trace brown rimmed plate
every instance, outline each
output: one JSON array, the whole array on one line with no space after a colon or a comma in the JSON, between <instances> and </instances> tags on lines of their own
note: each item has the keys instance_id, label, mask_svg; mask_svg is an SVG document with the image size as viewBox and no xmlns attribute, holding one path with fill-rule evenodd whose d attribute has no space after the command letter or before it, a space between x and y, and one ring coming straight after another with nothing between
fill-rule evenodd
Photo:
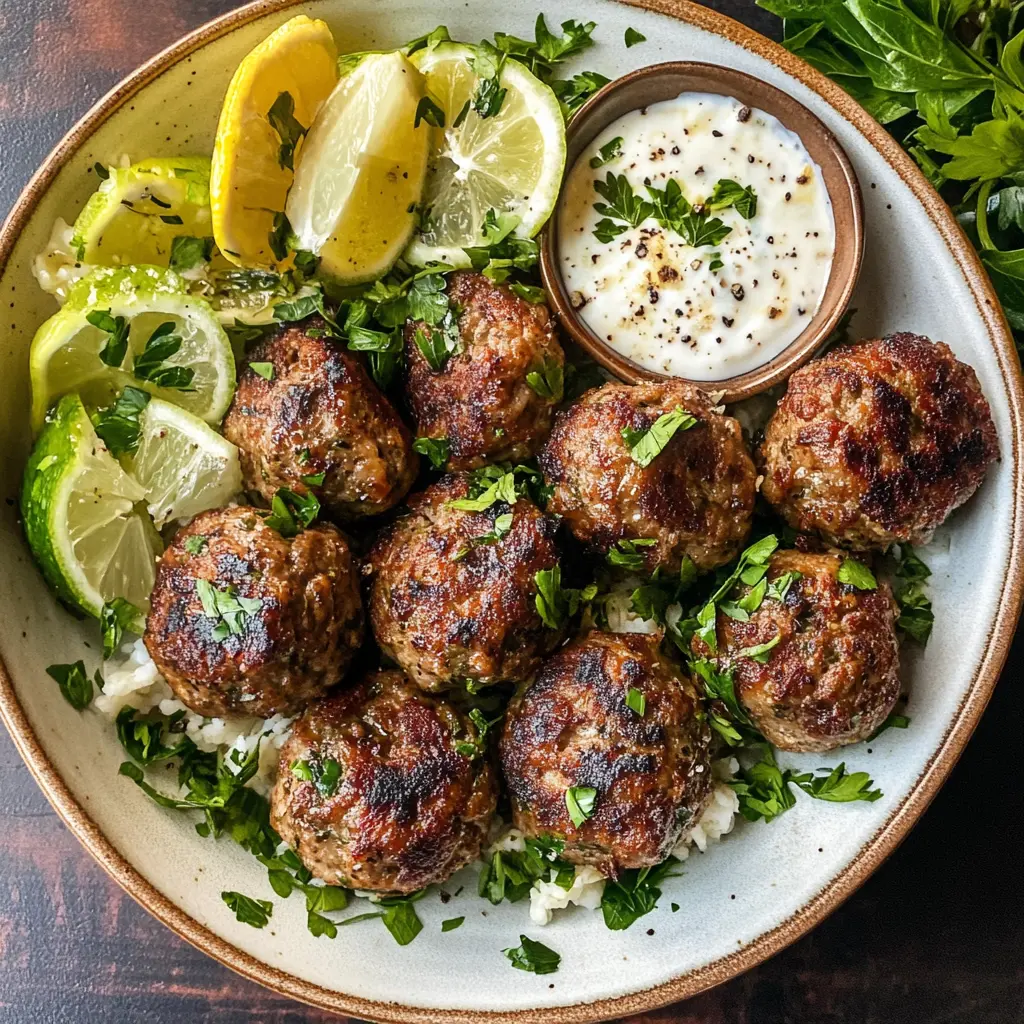
<instances>
[{"instance_id":1,"label":"brown rimmed plate","mask_svg":"<svg viewBox=\"0 0 1024 1024\"><path fill-rule=\"evenodd\" d=\"M814 114L790 94L736 68L700 62L671 61L639 68L606 85L583 105L567 127L566 174L599 133L626 114L689 92L704 92L734 97L749 107L767 112L800 137L821 173L831 201L835 227L835 251L825 291L815 313L802 332L773 359L746 373L715 381L694 381L703 388L722 393L724 402L736 402L759 393L785 380L792 372L809 360L835 329L849 304L860 270L864 246L863 205L859 185L850 161L833 132ZM558 268L559 234L557 207L541 240L541 272L557 318L576 343L615 376L629 383L666 379L664 375L629 360L594 332L573 305Z\"/></svg>"},{"instance_id":2,"label":"brown rimmed plate","mask_svg":"<svg viewBox=\"0 0 1024 1024\"><path fill-rule=\"evenodd\" d=\"M0 711L27 763L65 822L121 885L174 931L240 973L298 999L361 1018L402 1022L584 1022L637 1013L693 995L758 963L802 935L853 892L897 845L937 792L970 735L997 680L1020 609L1024 498L1020 369L1009 332L976 256L948 211L899 146L850 97L786 51L728 19L681 0L576 0L560 5L557 17L595 20L601 44L579 64L618 77L638 66L666 60L699 60L735 67L794 95L829 127L849 156L864 190L865 259L854 300L854 329L862 335L908 327L944 340L976 368L993 408L1003 457L972 502L954 516L929 551L937 627L927 651L906 658L912 727L880 736L869 758L860 746L842 752L848 765L868 768L886 796L877 803L838 807L805 801L770 826L742 824L706 856L694 853L662 902L680 901L677 915L664 905L640 927L610 934L595 913L569 911L543 931L529 924L523 905L483 906L468 891L444 908L434 897L417 904L426 926L414 944L399 948L374 924L342 929L334 943L309 937L299 898L277 904L272 926L260 932L237 923L219 900L223 888L272 899L262 867L235 846L199 839L189 823L150 804L116 771L122 755L107 721L70 710L44 672L47 664L76 660L95 627L76 623L54 603L31 564L11 505L0 507ZM54 217L72 218L95 186L94 161L114 159L127 149L139 156L209 151L221 96L234 65L256 42L298 10L327 18L345 50L390 47L444 19L455 37L478 40L498 28L528 36L538 7L510 0L499 11L482 0L444 11L426 0L327 0L306 4L267 0L214 21L151 61L104 98L55 149L23 193L0 233L0 294L8 314L0 361L0 479L9 498L16 494L29 443L26 353L35 328L54 308L31 279L31 258L46 242ZM564 954L559 974L539 977L512 970L499 952L523 931ZM620 44L627 25L640 30L649 41L627 50ZM466 925L442 936L439 921L466 912Z\"/></svg>"}]
</instances>

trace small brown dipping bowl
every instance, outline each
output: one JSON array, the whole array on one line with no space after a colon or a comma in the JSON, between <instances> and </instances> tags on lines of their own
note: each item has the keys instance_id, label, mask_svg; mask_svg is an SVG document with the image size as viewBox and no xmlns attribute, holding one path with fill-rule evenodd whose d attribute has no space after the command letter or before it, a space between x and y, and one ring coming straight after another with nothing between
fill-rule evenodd
<instances>
[{"instance_id":1,"label":"small brown dipping bowl","mask_svg":"<svg viewBox=\"0 0 1024 1024\"><path fill-rule=\"evenodd\" d=\"M819 307L804 331L773 359L752 371L719 381L692 381L706 390L724 393L724 402L741 401L783 381L811 357L838 324L850 300L860 270L864 238L862 196L852 165L834 135L813 113L789 95L749 75L721 66L697 62L667 62L638 69L606 85L582 106L567 128L567 176L582 152L608 125L630 112L690 92L708 92L735 97L745 105L768 112L799 137L820 170L831 201L835 227L835 251L827 285ZM576 343L615 376L629 383L666 379L666 375L644 368L617 352L591 330L573 308L558 267L558 205L540 241L541 274L555 314Z\"/></svg>"}]
</instances>

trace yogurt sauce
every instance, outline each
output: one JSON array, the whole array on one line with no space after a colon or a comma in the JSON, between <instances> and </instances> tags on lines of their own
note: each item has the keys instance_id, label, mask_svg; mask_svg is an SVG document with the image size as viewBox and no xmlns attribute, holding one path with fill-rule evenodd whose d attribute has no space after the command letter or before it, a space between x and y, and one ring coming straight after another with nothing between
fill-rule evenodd
<instances>
[{"instance_id":1,"label":"yogurt sauce","mask_svg":"<svg viewBox=\"0 0 1024 1024\"><path fill-rule=\"evenodd\" d=\"M704 381L724 380L767 363L798 337L813 317L825 290L834 253L835 231L831 204L820 173L799 137L772 116L732 98L709 93L689 92L629 113L606 128L581 155L568 175L559 211L559 260L562 276L575 308L590 328L623 356L652 371ZM637 200L652 200L646 184L662 193L673 178L694 212L682 221L642 208L632 211L637 225L594 205L612 206L595 188L596 180L607 193L608 174L624 176ZM752 189L757 201L752 216L749 190L736 206L713 210L699 206L711 200L720 179L735 183L722 198ZM717 236L720 242L690 245Z\"/></svg>"}]
</instances>

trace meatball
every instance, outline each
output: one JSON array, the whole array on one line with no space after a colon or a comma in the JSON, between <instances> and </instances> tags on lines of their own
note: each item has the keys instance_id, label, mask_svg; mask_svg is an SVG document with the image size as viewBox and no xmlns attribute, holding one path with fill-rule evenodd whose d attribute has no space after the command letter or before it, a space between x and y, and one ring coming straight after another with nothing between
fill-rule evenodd
<instances>
[{"instance_id":1,"label":"meatball","mask_svg":"<svg viewBox=\"0 0 1024 1024\"><path fill-rule=\"evenodd\" d=\"M557 522L524 497L512 505L500 500L481 513L454 509L451 502L469 497L471 483L466 475L449 475L409 501L409 514L392 523L373 546L364 571L372 575L369 605L371 622L378 644L421 688L432 691L465 684L482 685L503 681L518 682L530 676L562 637L559 632L545 626L536 608L536 573L556 566L559 555L555 542Z\"/></svg>"},{"instance_id":2,"label":"meatball","mask_svg":"<svg viewBox=\"0 0 1024 1024\"><path fill-rule=\"evenodd\" d=\"M397 670L374 673L354 688L311 705L295 723L280 755L278 777L271 796L271 824L313 875L327 882L364 890L406 893L443 880L478 857L495 809L497 791L492 768L475 748L478 737L472 724L448 702L424 694Z\"/></svg>"},{"instance_id":3,"label":"meatball","mask_svg":"<svg viewBox=\"0 0 1024 1024\"><path fill-rule=\"evenodd\" d=\"M605 554L621 540L646 539L655 543L638 549L648 574L657 568L676 573L687 556L701 569L713 569L731 560L741 548L751 526L756 490L755 469L743 441L740 423L716 411L706 393L680 380L637 385L606 384L588 392L560 415L539 460L546 481L555 488L547 510L563 516L575 537ZM678 407L698 420L691 428L679 427L661 451L644 467L637 461L623 432L632 439Z\"/></svg>"},{"instance_id":4,"label":"meatball","mask_svg":"<svg viewBox=\"0 0 1024 1024\"><path fill-rule=\"evenodd\" d=\"M381 513L401 502L418 473L418 459L412 449L410 433L392 406L370 379L359 361L326 336L324 323L316 318L301 325L286 326L251 349L240 376L237 390L223 427L225 436L239 448L245 487L269 503L279 487L305 494L312 489L328 516L345 522ZM263 363L272 367L269 379L252 366Z\"/></svg>"},{"instance_id":5,"label":"meatball","mask_svg":"<svg viewBox=\"0 0 1024 1024\"><path fill-rule=\"evenodd\" d=\"M545 664L533 685L515 698L508 711L501 743L501 761L517 827L529 837L552 835L564 841L564 858L575 863L593 865L614 878L621 870L658 864L690 831L709 800L712 785L709 755L711 737L694 686L660 650L657 637L639 634L615 634L593 631L564 646ZM567 804L567 791L576 787L596 791L590 818L574 826Z\"/></svg>"},{"instance_id":6,"label":"meatball","mask_svg":"<svg viewBox=\"0 0 1024 1024\"><path fill-rule=\"evenodd\" d=\"M417 333L441 330L411 321L405 327L406 393L420 436L448 439L450 447L447 467L453 471L472 469L494 461L520 461L536 454L550 430L556 406L561 399L561 379L565 359L546 305L530 303L478 273L460 272L450 275L447 295L457 311L461 349L450 356L439 371L432 369L417 345ZM553 374L557 381L556 394L546 397L530 386L527 377L533 372Z\"/></svg>"},{"instance_id":7,"label":"meatball","mask_svg":"<svg viewBox=\"0 0 1024 1024\"><path fill-rule=\"evenodd\" d=\"M882 581L872 590L860 590L836 578L845 558L838 554L805 554L795 550L775 552L766 575L767 595L745 622L719 611L716 626L719 670L733 672L737 696L755 724L770 742L784 751L823 752L867 738L890 714L900 693L898 641L894 623L899 612L888 585ZM753 588L739 583L733 600L742 600ZM774 643L772 647L755 658L744 652ZM698 638L693 645L699 654L710 653Z\"/></svg>"},{"instance_id":8,"label":"meatball","mask_svg":"<svg viewBox=\"0 0 1024 1024\"><path fill-rule=\"evenodd\" d=\"M364 620L356 571L347 542L336 528L327 524L310 527L288 540L266 523L256 508L233 507L203 512L178 533L159 560L144 639L148 652L178 698L195 712L212 718L239 715L263 717L293 713L340 681L364 635Z\"/></svg>"},{"instance_id":9,"label":"meatball","mask_svg":"<svg viewBox=\"0 0 1024 1024\"><path fill-rule=\"evenodd\" d=\"M947 346L908 332L837 348L793 374L786 394L767 427L761 451L765 477L761 492L795 530L818 533L831 543L859 550L884 549L894 542L927 543L938 526L980 486L989 465L999 454L991 413L973 369L957 360Z\"/></svg>"}]
</instances>

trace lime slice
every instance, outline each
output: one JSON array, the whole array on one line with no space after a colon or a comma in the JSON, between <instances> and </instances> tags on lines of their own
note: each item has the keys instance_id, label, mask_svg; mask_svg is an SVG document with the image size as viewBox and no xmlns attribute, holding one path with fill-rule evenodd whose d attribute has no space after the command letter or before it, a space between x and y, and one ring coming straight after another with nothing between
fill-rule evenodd
<instances>
[{"instance_id":1,"label":"lime slice","mask_svg":"<svg viewBox=\"0 0 1024 1024\"><path fill-rule=\"evenodd\" d=\"M300 14L278 28L243 59L231 80L221 112L214 147L210 188L214 236L222 254L239 266L280 267L289 262L280 237L272 241L282 216L296 158L303 145L302 136L338 81L337 53L331 32L325 23Z\"/></svg>"},{"instance_id":2,"label":"lime slice","mask_svg":"<svg viewBox=\"0 0 1024 1024\"><path fill-rule=\"evenodd\" d=\"M499 85L507 91L497 114L483 119L471 106L479 81L472 68L475 48L459 44L443 43L417 52L412 59L427 78L427 90L445 112L445 128L432 128L432 149L423 201L427 224L410 246L405 257L417 266L436 260L458 266L466 264L463 248L482 244L484 220L489 209L519 217L516 235L531 238L549 217L557 198L566 156L564 121L554 93L516 60L505 61Z\"/></svg>"},{"instance_id":3,"label":"lime slice","mask_svg":"<svg viewBox=\"0 0 1024 1024\"><path fill-rule=\"evenodd\" d=\"M141 264L168 267L174 237L185 235L204 238L213 236L209 199L210 161L204 158L149 159L127 168L110 168L108 178L102 182L81 212L74 225L71 244L79 260L91 265L106 266Z\"/></svg>"},{"instance_id":4,"label":"lime slice","mask_svg":"<svg viewBox=\"0 0 1024 1024\"><path fill-rule=\"evenodd\" d=\"M300 247L321 255L320 271L341 284L356 284L383 276L400 256L413 232L427 165L429 126L424 122L415 127L417 107L424 94L423 77L402 53L368 54L339 83L321 111L306 140L285 210Z\"/></svg>"},{"instance_id":5,"label":"lime slice","mask_svg":"<svg viewBox=\"0 0 1024 1024\"><path fill-rule=\"evenodd\" d=\"M177 406L158 399L152 399L141 413L139 444L134 454L121 457L122 465L144 490L146 505L156 527L161 528L169 521L191 517L203 511L224 505L242 491L242 479L237 448L199 419Z\"/></svg>"},{"instance_id":6,"label":"lime slice","mask_svg":"<svg viewBox=\"0 0 1024 1024\"><path fill-rule=\"evenodd\" d=\"M33 398L32 428L39 431L48 408L57 396L76 391L91 408L108 404L127 383L181 406L211 424L221 421L230 403L235 387L235 366L230 342L208 302L185 294L183 280L172 272L152 267L100 268L73 286L63 308L40 327L31 344L30 363ZM179 349L161 365L191 369L194 373L187 389L164 387L133 375L136 362L155 330L167 321L173 324L173 334L182 340ZM127 351L119 366L108 366L100 357L112 336L87 320L88 314L107 309L112 318L125 317L129 327Z\"/></svg>"},{"instance_id":7,"label":"lime slice","mask_svg":"<svg viewBox=\"0 0 1024 1024\"><path fill-rule=\"evenodd\" d=\"M145 497L145 490L130 478L97 437L81 400L77 395L66 395L48 419L26 466L21 495L21 511L28 543L49 584L64 602L98 618L104 603L120 597L145 610L155 577L155 561L162 543L141 503Z\"/></svg>"}]
</instances>

